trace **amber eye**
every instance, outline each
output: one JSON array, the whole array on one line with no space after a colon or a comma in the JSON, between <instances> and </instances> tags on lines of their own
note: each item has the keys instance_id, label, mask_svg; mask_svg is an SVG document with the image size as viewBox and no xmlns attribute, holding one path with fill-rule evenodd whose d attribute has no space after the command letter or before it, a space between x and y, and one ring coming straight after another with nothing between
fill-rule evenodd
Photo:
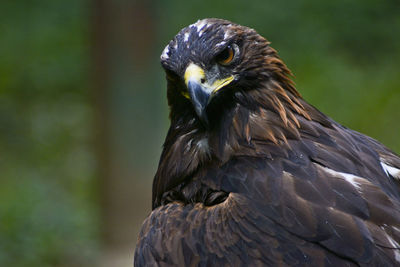
<instances>
[{"instance_id":1,"label":"amber eye","mask_svg":"<svg viewBox=\"0 0 400 267\"><path fill-rule=\"evenodd\" d=\"M216 56L216 62L222 65L227 65L231 63L234 57L234 50L231 46L227 46L222 52Z\"/></svg>"}]
</instances>

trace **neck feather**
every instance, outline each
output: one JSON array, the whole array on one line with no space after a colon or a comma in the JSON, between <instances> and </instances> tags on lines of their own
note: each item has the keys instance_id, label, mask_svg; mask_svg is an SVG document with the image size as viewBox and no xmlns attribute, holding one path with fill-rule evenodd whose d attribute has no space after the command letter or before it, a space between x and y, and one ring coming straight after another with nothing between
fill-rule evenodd
<instances>
[{"instance_id":1,"label":"neck feather","mask_svg":"<svg viewBox=\"0 0 400 267\"><path fill-rule=\"evenodd\" d=\"M201 167L216 162L221 165L231 158L240 155L255 156L266 155L265 146L280 146L285 149L290 149L288 140L301 139L301 130L309 126L309 121L316 121L329 128L329 121L325 116L303 100L294 88L288 90L282 86L280 82L270 81L257 90L252 90L235 94L237 104L231 110L224 113L218 126L210 130L206 130L197 119L190 114L183 116L178 120L173 120L165 141L164 148L153 184L153 209L159 205L163 193L184 182L190 180L193 174Z\"/></svg>"}]
</instances>

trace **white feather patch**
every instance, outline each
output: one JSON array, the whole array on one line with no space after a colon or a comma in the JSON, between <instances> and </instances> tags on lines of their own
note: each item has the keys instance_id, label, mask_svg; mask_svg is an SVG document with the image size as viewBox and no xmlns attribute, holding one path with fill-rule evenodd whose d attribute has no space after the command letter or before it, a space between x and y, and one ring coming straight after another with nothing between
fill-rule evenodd
<instances>
[{"instance_id":1,"label":"white feather patch","mask_svg":"<svg viewBox=\"0 0 400 267\"><path fill-rule=\"evenodd\" d=\"M197 146L199 149L200 150L204 153L208 154L209 152L209 147L208 140L207 138L203 138L201 139L197 142Z\"/></svg>"},{"instance_id":2,"label":"white feather patch","mask_svg":"<svg viewBox=\"0 0 400 267\"><path fill-rule=\"evenodd\" d=\"M184 42L187 42L189 38L189 34L191 33L187 32L184 34Z\"/></svg>"},{"instance_id":3,"label":"white feather patch","mask_svg":"<svg viewBox=\"0 0 400 267\"><path fill-rule=\"evenodd\" d=\"M208 24L207 23L205 20L199 20L199 21L194 24L194 25L197 29L197 32L200 33L200 32L203 28L204 27Z\"/></svg>"},{"instance_id":4,"label":"white feather patch","mask_svg":"<svg viewBox=\"0 0 400 267\"><path fill-rule=\"evenodd\" d=\"M223 41L219 43L215 46L222 46L226 44L226 43L227 42Z\"/></svg>"},{"instance_id":5,"label":"white feather patch","mask_svg":"<svg viewBox=\"0 0 400 267\"><path fill-rule=\"evenodd\" d=\"M201 37L205 30L204 28L203 30L201 30L198 34L199 37Z\"/></svg>"},{"instance_id":6,"label":"white feather patch","mask_svg":"<svg viewBox=\"0 0 400 267\"><path fill-rule=\"evenodd\" d=\"M229 39L232 35L232 33L228 31L227 30L224 34L224 40L225 40Z\"/></svg>"},{"instance_id":7,"label":"white feather patch","mask_svg":"<svg viewBox=\"0 0 400 267\"><path fill-rule=\"evenodd\" d=\"M363 178L352 174L341 172L339 172L326 167L320 166L321 169L327 173L328 173L338 178L342 179L346 181L352 185L358 190L361 190L361 182L366 180Z\"/></svg>"},{"instance_id":8,"label":"white feather patch","mask_svg":"<svg viewBox=\"0 0 400 267\"><path fill-rule=\"evenodd\" d=\"M397 179L400 179L400 169L398 169L387 164L382 161L380 163L383 169L387 175L388 177L389 175Z\"/></svg>"},{"instance_id":9,"label":"white feather patch","mask_svg":"<svg viewBox=\"0 0 400 267\"><path fill-rule=\"evenodd\" d=\"M169 45L167 45L164 49L161 55L161 59L162 59L164 60L169 58L168 54L169 52Z\"/></svg>"},{"instance_id":10,"label":"white feather patch","mask_svg":"<svg viewBox=\"0 0 400 267\"><path fill-rule=\"evenodd\" d=\"M387 234L387 238L390 243L393 247L393 251L395 256L395 260L398 262L400 262L400 245L388 235Z\"/></svg>"}]
</instances>

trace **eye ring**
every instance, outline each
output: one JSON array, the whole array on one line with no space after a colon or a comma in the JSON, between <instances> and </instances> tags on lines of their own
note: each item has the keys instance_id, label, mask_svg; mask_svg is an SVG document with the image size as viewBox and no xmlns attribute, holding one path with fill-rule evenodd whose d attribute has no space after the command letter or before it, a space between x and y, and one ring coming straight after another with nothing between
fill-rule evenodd
<instances>
[{"instance_id":1,"label":"eye ring","mask_svg":"<svg viewBox=\"0 0 400 267\"><path fill-rule=\"evenodd\" d=\"M233 47L229 45L221 52L215 58L217 63L225 66L230 64L233 60L235 56L235 51Z\"/></svg>"}]
</instances>

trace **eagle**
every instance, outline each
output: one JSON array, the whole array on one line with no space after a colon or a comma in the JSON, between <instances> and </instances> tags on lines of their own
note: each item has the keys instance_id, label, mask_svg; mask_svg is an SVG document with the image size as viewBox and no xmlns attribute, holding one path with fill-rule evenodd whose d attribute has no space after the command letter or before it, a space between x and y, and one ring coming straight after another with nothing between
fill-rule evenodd
<instances>
[{"instance_id":1,"label":"eagle","mask_svg":"<svg viewBox=\"0 0 400 267\"><path fill-rule=\"evenodd\" d=\"M170 125L153 183L152 211L143 223L138 239L134 257L134 266L315 266L400 266L400 157L374 139L342 126L305 101L296 89L290 71L267 40L252 29L226 20L210 18L201 20L181 30L168 44L161 55L161 64L166 73Z\"/></svg>"}]
</instances>

